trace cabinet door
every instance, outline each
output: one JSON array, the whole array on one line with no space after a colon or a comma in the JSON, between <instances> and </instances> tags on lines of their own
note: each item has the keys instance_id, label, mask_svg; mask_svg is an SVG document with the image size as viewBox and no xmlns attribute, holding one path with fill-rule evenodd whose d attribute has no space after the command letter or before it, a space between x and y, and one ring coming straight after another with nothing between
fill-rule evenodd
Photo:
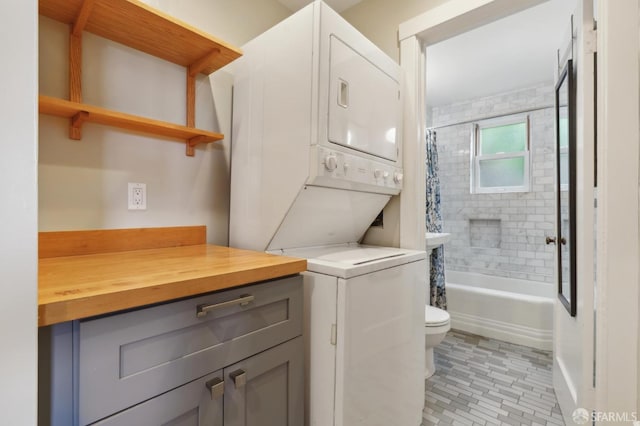
<instances>
[{"instance_id":1,"label":"cabinet door","mask_svg":"<svg viewBox=\"0 0 640 426\"><path fill-rule=\"evenodd\" d=\"M298 426L303 424L304 405L303 368L303 342L301 336L280 345L225 368L224 372L225 378L224 421L225 426Z\"/></svg>"},{"instance_id":2,"label":"cabinet door","mask_svg":"<svg viewBox=\"0 0 640 426\"><path fill-rule=\"evenodd\" d=\"M93 425L106 426L156 426L160 425L167 426L223 426L223 397L222 392L217 392L218 388L212 386L220 382L216 379L222 379L222 371L218 371L168 392L96 423ZM105 393L104 398L110 398Z\"/></svg>"}]
</instances>

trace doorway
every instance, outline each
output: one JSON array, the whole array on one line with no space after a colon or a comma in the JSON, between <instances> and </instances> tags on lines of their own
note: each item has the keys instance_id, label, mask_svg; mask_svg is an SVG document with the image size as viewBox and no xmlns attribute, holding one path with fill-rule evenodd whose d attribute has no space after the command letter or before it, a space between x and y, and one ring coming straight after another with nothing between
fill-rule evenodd
<instances>
[{"instance_id":1,"label":"doorway","mask_svg":"<svg viewBox=\"0 0 640 426\"><path fill-rule=\"evenodd\" d=\"M508 357L504 360L492 356L476 370L466 370L467 379L478 386L471 389L472 398L484 399L494 410L473 409L478 421L492 413L516 421L551 422L563 423L553 386L553 335L556 294L556 248L544 242L556 233L555 156L555 84L558 48L570 25L576 2L551 0L426 47L426 105L427 126L435 136L439 161L440 196L444 231L452 235L452 241L446 248L447 299L453 327L457 332L472 333L463 340L481 352L497 348ZM449 352L465 352L458 336L452 333L442 347L443 375L435 378L444 382L458 371L450 367ZM518 351L536 351L518 359ZM427 381L427 397L436 389ZM519 370L528 362L535 363ZM492 386L492 374L497 381Z\"/></svg>"},{"instance_id":2,"label":"doorway","mask_svg":"<svg viewBox=\"0 0 640 426\"><path fill-rule=\"evenodd\" d=\"M638 168L637 142L624 156L621 138L638 140L638 66L637 61L638 39L638 1L625 3L597 1L599 16L597 43L599 52L598 71L598 138L601 142L598 146L598 186L601 192L598 206L597 239L599 297L596 302L600 314L596 326L599 338L595 350L599 360L596 378L599 386L593 402L594 409L636 409L638 405L638 321L637 308L639 299L638 282L638 192L637 188ZM400 25L401 63L406 72L404 139L405 158L424 158L423 147L426 111L424 74L425 68L425 47L526 8L541 2L521 2L493 1L468 3L455 0ZM410 210L412 206L424 205L424 187L421 180L424 175L424 164L405 161L405 176L416 183L410 188L412 196L401 199L401 246L418 247L423 244L418 235L423 218L418 209ZM582 346L588 331L577 338L581 345L573 349L576 359L583 359ZM594 378L581 369L579 374L581 386ZM622 226L627 230L625 237L629 244L620 244ZM623 212L622 194L628 198L627 209ZM621 351L624 341L632 345ZM626 316L619 309L627 305ZM607 195L602 195L602 188L608 188ZM627 87L624 99L622 87ZM581 399L582 395L576 395L575 400Z\"/></svg>"}]
</instances>

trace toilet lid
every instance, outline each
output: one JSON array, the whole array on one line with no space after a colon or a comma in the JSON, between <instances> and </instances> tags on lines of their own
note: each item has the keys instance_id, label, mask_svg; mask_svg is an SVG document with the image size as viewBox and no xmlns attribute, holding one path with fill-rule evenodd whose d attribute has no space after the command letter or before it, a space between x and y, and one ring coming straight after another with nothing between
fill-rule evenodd
<instances>
[{"instance_id":1,"label":"toilet lid","mask_svg":"<svg viewBox=\"0 0 640 426\"><path fill-rule=\"evenodd\" d=\"M439 326L447 323L450 321L450 317L449 313L444 310L431 306L425 306L425 326Z\"/></svg>"}]
</instances>

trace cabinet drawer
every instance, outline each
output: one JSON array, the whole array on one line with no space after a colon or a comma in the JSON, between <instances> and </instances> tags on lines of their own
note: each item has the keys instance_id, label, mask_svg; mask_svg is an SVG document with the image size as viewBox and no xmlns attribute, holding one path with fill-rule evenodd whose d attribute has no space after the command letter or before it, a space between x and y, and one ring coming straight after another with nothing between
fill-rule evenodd
<instances>
[{"instance_id":1,"label":"cabinet drawer","mask_svg":"<svg viewBox=\"0 0 640 426\"><path fill-rule=\"evenodd\" d=\"M295 276L152 307L101 318L82 321L78 324L79 348L79 379L78 383L79 421L81 425L91 423L181 385L302 334L302 276ZM196 314L198 305L219 305L200 318ZM247 295L254 297L248 304L238 304L238 299Z\"/></svg>"}]
</instances>

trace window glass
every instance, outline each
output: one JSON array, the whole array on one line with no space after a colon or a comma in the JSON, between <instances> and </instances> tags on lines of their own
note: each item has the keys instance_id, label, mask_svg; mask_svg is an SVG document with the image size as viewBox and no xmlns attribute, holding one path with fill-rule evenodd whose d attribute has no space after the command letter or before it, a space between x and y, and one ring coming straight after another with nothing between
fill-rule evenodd
<instances>
[{"instance_id":1,"label":"window glass","mask_svg":"<svg viewBox=\"0 0 640 426\"><path fill-rule=\"evenodd\" d=\"M560 170L559 168L560 176L560 185L567 186L569 182L568 158L568 151L561 151L559 154L559 162Z\"/></svg>"},{"instance_id":2,"label":"window glass","mask_svg":"<svg viewBox=\"0 0 640 426\"><path fill-rule=\"evenodd\" d=\"M569 134L568 121L568 117L562 115L562 110L560 114L558 126L559 126L559 136L560 147L563 148L568 147ZM565 113L566 116L566 110Z\"/></svg>"},{"instance_id":3,"label":"window glass","mask_svg":"<svg viewBox=\"0 0 640 426\"><path fill-rule=\"evenodd\" d=\"M481 155L526 151L527 127L525 121L518 123L492 127L480 128L480 153Z\"/></svg>"},{"instance_id":4,"label":"window glass","mask_svg":"<svg viewBox=\"0 0 640 426\"><path fill-rule=\"evenodd\" d=\"M516 157L516 158L480 160L479 165L480 170L479 177L481 187L506 187L523 186L525 183L525 157Z\"/></svg>"}]
</instances>

